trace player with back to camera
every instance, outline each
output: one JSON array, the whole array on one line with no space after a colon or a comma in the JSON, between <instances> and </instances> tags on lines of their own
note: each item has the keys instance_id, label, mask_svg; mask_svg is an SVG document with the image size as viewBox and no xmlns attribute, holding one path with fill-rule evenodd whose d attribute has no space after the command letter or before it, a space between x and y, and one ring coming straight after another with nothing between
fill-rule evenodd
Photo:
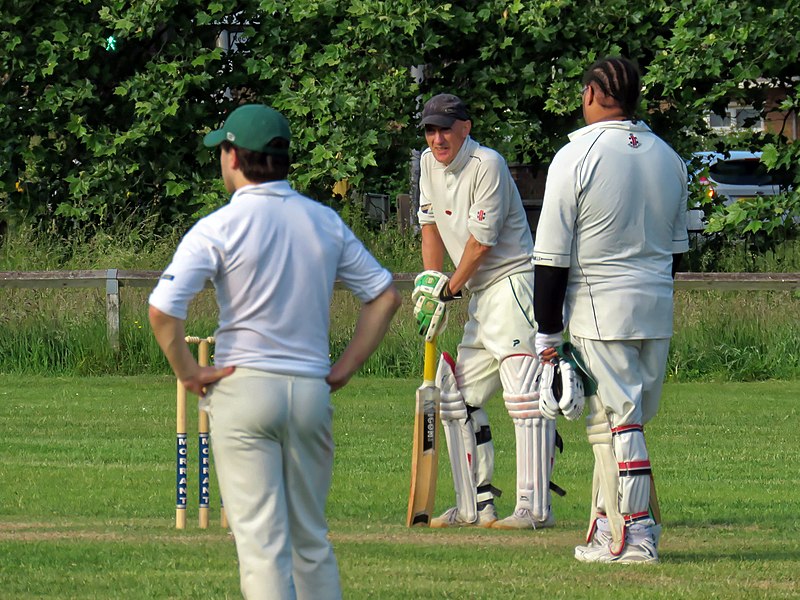
<instances>
[{"instance_id":1,"label":"player with back to camera","mask_svg":"<svg viewBox=\"0 0 800 600\"><path fill-rule=\"evenodd\" d=\"M468 318L455 360L443 352L437 369L436 384L441 390L440 410L456 492L456 505L431 521L431 527L473 526L512 529L533 529L553 526L550 485L557 435L554 422L541 417L534 379L538 365L534 344L532 236L517 188L503 156L470 138L472 122L463 101L453 94L438 94L425 103L421 119L428 147L421 155L419 222L422 230L423 272L416 279L413 296L420 333L431 339L446 327L446 304L460 298L462 288L470 291ZM498 522L494 499L499 492L492 485L494 454L491 432L484 403L502 387L506 407L516 427L517 502L512 515ZM442 273L445 251L456 266L451 278Z\"/></svg>"},{"instance_id":2,"label":"player with back to camera","mask_svg":"<svg viewBox=\"0 0 800 600\"><path fill-rule=\"evenodd\" d=\"M338 569L328 534L325 509L333 468L332 408L329 393L343 387L382 340L401 301L390 273L380 266L334 211L294 191L288 182L290 129L285 117L265 105L251 104L234 109L221 128L205 136L206 147L220 146L220 168L225 187L232 195L228 204L200 221L187 233L150 297L150 319L157 339L176 375L189 391L201 395L201 408L210 414L210 434L221 492L237 548L242 594L249 600L284 599L341 599ZM209 279L214 283L219 311L214 367L199 367L184 340L184 323L189 303ZM329 311L334 283L338 278L363 302L354 335L339 359L331 367L329 359Z\"/></svg>"},{"instance_id":3,"label":"player with back to camera","mask_svg":"<svg viewBox=\"0 0 800 600\"><path fill-rule=\"evenodd\" d=\"M586 544L575 548L575 557L582 562L657 562L660 528L649 515L651 466L642 427L657 413L673 325L673 278L688 244L686 224L687 170L682 158L635 116L640 96L640 74L632 62L623 58L605 58L592 65L583 76L582 108L586 126L570 134L570 142L557 153L550 165L535 246L535 308L539 329L535 344L544 361L553 361L566 324L573 347L597 385L597 393L586 398L588 438L595 457L590 526ZM559 404L544 407L546 416L557 417Z\"/></svg>"}]
</instances>

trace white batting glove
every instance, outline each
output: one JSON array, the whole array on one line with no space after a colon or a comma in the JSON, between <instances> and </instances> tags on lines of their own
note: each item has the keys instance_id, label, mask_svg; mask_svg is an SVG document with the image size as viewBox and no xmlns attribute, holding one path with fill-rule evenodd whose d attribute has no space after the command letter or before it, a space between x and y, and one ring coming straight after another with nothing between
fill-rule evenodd
<instances>
[{"instance_id":1,"label":"white batting glove","mask_svg":"<svg viewBox=\"0 0 800 600\"><path fill-rule=\"evenodd\" d=\"M576 420L581 416L585 402L584 384L581 373L567 345L558 347L558 354L556 363L543 363L541 378L539 382L540 404L540 411L545 418L555 419L559 413L564 415L568 420Z\"/></svg>"},{"instance_id":2,"label":"white batting glove","mask_svg":"<svg viewBox=\"0 0 800 600\"><path fill-rule=\"evenodd\" d=\"M550 420L556 420L560 412L558 401L554 399L553 394L543 394L545 386L552 387L554 366L550 363L540 362L535 376L534 389L538 393L539 399L539 410L543 418ZM544 374L547 370L547 375Z\"/></svg>"}]
</instances>

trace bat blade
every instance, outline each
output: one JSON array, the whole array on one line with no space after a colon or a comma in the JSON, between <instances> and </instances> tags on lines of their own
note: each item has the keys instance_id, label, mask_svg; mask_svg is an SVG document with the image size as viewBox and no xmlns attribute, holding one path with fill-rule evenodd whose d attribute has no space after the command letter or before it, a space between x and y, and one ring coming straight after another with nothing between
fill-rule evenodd
<instances>
[{"instance_id":1,"label":"bat blade","mask_svg":"<svg viewBox=\"0 0 800 600\"><path fill-rule=\"evenodd\" d=\"M650 479L650 498L649 507L653 518L656 524L661 524L661 516L660 507L656 490L654 479L651 472Z\"/></svg>"},{"instance_id":2,"label":"bat blade","mask_svg":"<svg viewBox=\"0 0 800 600\"><path fill-rule=\"evenodd\" d=\"M438 428L440 391L427 380L417 390L416 395L414 431L412 457L412 470L407 517L407 526L429 526L433 515L436 483L438 474L438 453L439 439Z\"/></svg>"}]
</instances>

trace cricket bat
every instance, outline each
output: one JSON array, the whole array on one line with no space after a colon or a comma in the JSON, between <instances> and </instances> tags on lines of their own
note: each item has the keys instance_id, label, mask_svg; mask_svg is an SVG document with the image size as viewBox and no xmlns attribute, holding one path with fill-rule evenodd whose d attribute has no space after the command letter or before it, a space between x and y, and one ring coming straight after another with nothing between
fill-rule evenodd
<instances>
[{"instance_id":1,"label":"cricket bat","mask_svg":"<svg viewBox=\"0 0 800 600\"><path fill-rule=\"evenodd\" d=\"M438 430L440 393L435 384L436 362L436 341L425 343L424 369L423 384L417 389L416 396L411 478L407 517L407 526L429 526L433 515L435 492L438 473L438 458L439 436Z\"/></svg>"},{"instance_id":2,"label":"cricket bat","mask_svg":"<svg viewBox=\"0 0 800 600\"><path fill-rule=\"evenodd\" d=\"M650 479L650 495L649 508L653 518L656 524L661 524L661 517L660 508L657 495L654 479L651 472Z\"/></svg>"}]
</instances>

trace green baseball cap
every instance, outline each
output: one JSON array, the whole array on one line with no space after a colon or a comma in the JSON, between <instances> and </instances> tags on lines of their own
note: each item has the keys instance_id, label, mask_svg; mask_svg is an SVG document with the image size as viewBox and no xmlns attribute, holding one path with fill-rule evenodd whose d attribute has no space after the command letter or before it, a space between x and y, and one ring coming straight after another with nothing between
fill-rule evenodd
<instances>
[{"instance_id":1,"label":"green baseball cap","mask_svg":"<svg viewBox=\"0 0 800 600\"><path fill-rule=\"evenodd\" d=\"M288 155L288 149L269 147L270 142L277 138L282 138L290 142L291 136L288 121L277 111L263 104L250 104L240 106L230 113L222 127L207 134L204 138L203 142L206 147L215 147L224 141L228 141L235 146L249 150L269 154Z\"/></svg>"}]
</instances>

